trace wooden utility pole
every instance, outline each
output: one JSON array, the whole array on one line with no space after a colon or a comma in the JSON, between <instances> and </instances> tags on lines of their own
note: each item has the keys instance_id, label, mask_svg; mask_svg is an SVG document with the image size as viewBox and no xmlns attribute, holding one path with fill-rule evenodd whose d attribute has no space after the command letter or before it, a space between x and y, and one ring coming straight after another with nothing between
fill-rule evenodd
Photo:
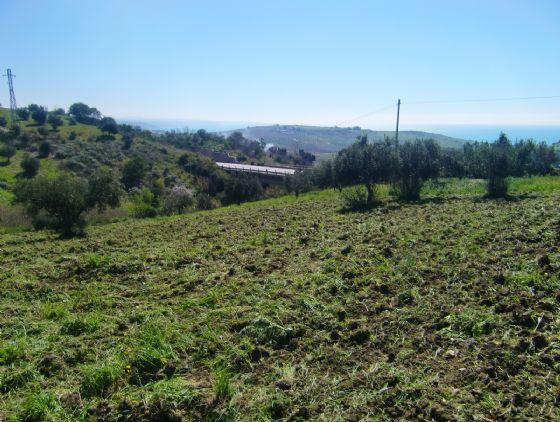
<instances>
[{"instance_id":1,"label":"wooden utility pole","mask_svg":"<svg viewBox=\"0 0 560 422\"><path fill-rule=\"evenodd\" d=\"M398 143L399 125L399 121L400 109L401 101L402 100L398 99L397 108L397 113L396 130L396 135L395 137L397 145Z\"/></svg>"}]
</instances>

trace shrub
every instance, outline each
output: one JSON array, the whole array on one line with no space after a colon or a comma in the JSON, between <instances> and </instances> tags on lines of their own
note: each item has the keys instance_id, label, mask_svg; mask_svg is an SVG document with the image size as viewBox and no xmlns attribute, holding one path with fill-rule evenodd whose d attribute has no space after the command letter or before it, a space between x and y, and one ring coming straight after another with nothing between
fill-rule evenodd
<instances>
[{"instance_id":1,"label":"shrub","mask_svg":"<svg viewBox=\"0 0 560 422\"><path fill-rule=\"evenodd\" d=\"M53 113L49 113L48 118L48 122L52 127L55 132L58 128L59 127L63 125L63 121L61 117L57 114Z\"/></svg>"},{"instance_id":2,"label":"shrub","mask_svg":"<svg viewBox=\"0 0 560 422\"><path fill-rule=\"evenodd\" d=\"M202 192L199 192L196 196L196 208L199 210L207 210L211 209L216 208L220 205L219 204L216 200L206 193Z\"/></svg>"},{"instance_id":3,"label":"shrub","mask_svg":"<svg viewBox=\"0 0 560 422\"><path fill-rule=\"evenodd\" d=\"M26 155L19 164L22 169L24 177L29 178L35 177L39 169L40 165L40 161L36 158Z\"/></svg>"},{"instance_id":4,"label":"shrub","mask_svg":"<svg viewBox=\"0 0 560 422\"><path fill-rule=\"evenodd\" d=\"M183 185L175 185L166 196L164 200L164 212L167 214L179 214L184 212L187 208L191 207L194 203L194 199L193 190L188 188Z\"/></svg>"},{"instance_id":5,"label":"shrub","mask_svg":"<svg viewBox=\"0 0 560 422\"><path fill-rule=\"evenodd\" d=\"M1 116L0 117L0 127L5 127L7 125L7 121L5 117Z\"/></svg>"},{"instance_id":6,"label":"shrub","mask_svg":"<svg viewBox=\"0 0 560 422\"><path fill-rule=\"evenodd\" d=\"M368 193L364 186L356 186L345 189L341 192L341 196L345 209L350 210L360 210L367 209L371 204L368 198Z\"/></svg>"},{"instance_id":7,"label":"shrub","mask_svg":"<svg viewBox=\"0 0 560 422\"><path fill-rule=\"evenodd\" d=\"M132 215L136 218L149 218L157 216L157 210L153 205L155 198L155 196L151 190L147 188L143 188L133 194L132 199Z\"/></svg>"},{"instance_id":8,"label":"shrub","mask_svg":"<svg viewBox=\"0 0 560 422\"><path fill-rule=\"evenodd\" d=\"M41 136L46 137L49 133L48 129L45 127L42 126L38 128L37 131Z\"/></svg>"},{"instance_id":9,"label":"shrub","mask_svg":"<svg viewBox=\"0 0 560 422\"><path fill-rule=\"evenodd\" d=\"M32 111L31 115L32 119L39 125L44 125L47 119L47 111L44 107L38 106Z\"/></svg>"},{"instance_id":10,"label":"shrub","mask_svg":"<svg viewBox=\"0 0 560 422\"><path fill-rule=\"evenodd\" d=\"M30 113L27 107L21 107L23 108L18 108L16 111L19 118L24 121L27 121L29 118Z\"/></svg>"},{"instance_id":11,"label":"shrub","mask_svg":"<svg viewBox=\"0 0 560 422\"><path fill-rule=\"evenodd\" d=\"M50 142L46 141L41 142L38 149L38 154L40 158L45 158L49 156L51 152L51 146Z\"/></svg>"},{"instance_id":12,"label":"shrub","mask_svg":"<svg viewBox=\"0 0 560 422\"><path fill-rule=\"evenodd\" d=\"M147 163L140 157L136 156L126 162L123 168L122 175L122 181L125 187L125 189L129 190L135 187L139 187L142 183L148 169Z\"/></svg>"},{"instance_id":13,"label":"shrub","mask_svg":"<svg viewBox=\"0 0 560 422\"><path fill-rule=\"evenodd\" d=\"M4 145L0 146L0 156L5 158L7 159L7 163L10 163L10 159L16 154L16 150L13 146L9 145Z\"/></svg>"}]
</instances>

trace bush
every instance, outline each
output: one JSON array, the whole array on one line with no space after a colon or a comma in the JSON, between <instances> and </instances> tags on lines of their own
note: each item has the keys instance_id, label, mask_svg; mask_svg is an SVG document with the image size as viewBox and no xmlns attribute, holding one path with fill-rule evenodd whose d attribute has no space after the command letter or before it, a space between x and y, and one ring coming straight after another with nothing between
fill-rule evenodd
<instances>
[{"instance_id":1,"label":"bush","mask_svg":"<svg viewBox=\"0 0 560 422\"><path fill-rule=\"evenodd\" d=\"M169 215L170 214L179 214L184 212L187 208L191 207L194 203L194 196L192 190L183 185L175 185L171 190L166 196L164 200L164 212Z\"/></svg>"},{"instance_id":2,"label":"bush","mask_svg":"<svg viewBox=\"0 0 560 422\"><path fill-rule=\"evenodd\" d=\"M24 121L27 121L29 118L30 113L26 106L22 108L18 108L16 111L17 114L20 119Z\"/></svg>"},{"instance_id":3,"label":"bush","mask_svg":"<svg viewBox=\"0 0 560 422\"><path fill-rule=\"evenodd\" d=\"M1 116L0 117L0 127L5 127L7 125L7 121L5 117Z\"/></svg>"},{"instance_id":4,"label":"bush","mask_svg":"<svg viewBox=\"0 0 560 422\"><path fill-rule=\"evenodd\" d=\"M31 115L32 119L39 125L44 125L47 119L47 111L44 107L38 106L32 111Z\"/></svg>"},{"instance_id":5,"label":"bush","mask_svg":"<svg viewBox=\"0 0 560 422\"><path fill-rule=\"evenodd\" d=\"M486 193L487 197L492 198L503 198L507 196L509 188L509 182L507 178L499 177L492 177L487 180L486 189Z\"/></svg>"},{"instance_id":6,"label":"bush","mask_svg":"<svg viewBox=\"0 0 560 422\"><path fill-rule=\"evenodd\" d=\"M148 188L144 188L134 193L132 197L132 215L136 218L149 218L157 216L157 210L153 204L155 199L155 195Z\"/></svg>"},{"instance_id":7,"label":"bush","mask_svg":"<svg viewBox=\"0 0 560 422\"><path fill-rule=\"evenodd\" d=\"M47 128L45 127L39 127L37 130L37 131L40 135L44 137L48 136L49 132Z\"/></svg>"},{"instance_id":8,"label":"bush","mask_svg":"<svg viewBox=\"0 0 560 422\"><path fill-rule=\"evenodd\" d=\"M3 145L1 146L0 147L0 156L6 158L8 164L10 163L10 159L16 154L16 150L13 146L9 145Z\"/></svg>"},{"instance_id":9,"label":"bush","mask_svg":"<svg viewBox=\"0 0 560 422\"><path fill-rule=\"evenodd\" d=\"M39 145L38 152L40 158L45 158L49 156L51 152L51 145L48 141L44 141Z\"/></svg>"},{"instance_id":10,"label":"bush","mask_svg":"<svg viewBox=\"0 0 560 422\"><path fill-rule=\"evenodd\" d=\"M142 158L137 156L127 161L124 166L122 173L122 181L125 187L125 189L129 190L135 187L139 187L142 183L148 169L147 163Z\"/></svg>"},{"instance_id":11,"label":"bush","mask_svg":"<svg viewBox=\"0 0 560 422\"><path fill-rule=\"evenodd\" d=\"M40 165L40 161L36 158L26 155L22 160L20 164L23 172L23 177L30 178L35 177L39 169Z\"/></svg>"},{"instance_id":12,"label":"bush","mask_svg":"<svg viewBox=\"0 0 560 422\"><path fill-rule=\"evenodd\" d=\"M369 208L371 204L368 200L368 193L364 185L357 186L348 188L341 191L341 196L345 209L350 210L363 210Z\"/></svg>"},{"instance_id":13,"label":"bush","mask_svg":"<svg viewBox=\"0 0 560 422\"><path fill-rule=\"evenodd\" d=\"M47 122L52 125L51 126L55 132L58 128L59 127L63 125L63 121L60 115L53 113L49 113Z\"/></svg>"},{"instance_id":14,"label":"bush","mask_svg":"<svg viewBox=\"0 0 560 422\"><path fill-rule=\"evenodd\" d=\"M199 192L196 197L196 208L199 210L207 210L217 208L220 204L213 198L209 195L203 192Z\"/></svg>"}]
</instances>

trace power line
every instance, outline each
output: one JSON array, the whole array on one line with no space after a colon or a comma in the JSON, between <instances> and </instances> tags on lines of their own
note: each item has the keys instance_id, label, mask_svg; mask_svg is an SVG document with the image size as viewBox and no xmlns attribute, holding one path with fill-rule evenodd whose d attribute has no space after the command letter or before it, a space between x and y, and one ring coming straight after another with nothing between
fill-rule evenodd
<instances>
[{"instance_id":1,"label":"power line","mask_svg":"<svg viewBox=\"0 0 560 422\"><path fill-rule=\"evenodd\" d=\"M338 126L343 126L349 123L356 122L354 121L360 120L371 115L376 114L389 109L396 107L396 104L391 104L381 108L364 114L348 120L342 122L337 125Z\"/></svg>"},{"instance_id":2,"label":"power line","mask_svg":"<svg viewBox=\"0 0 560 422\"><path fill-rule=\"evenodd\" d=\"M553 95L549 96L540 96L518 97L505 97L497 98L475 99L449 100L434 100L403 102L403 104L433 104L456 103L465 103L488 102L515 101L535 100L540 99L553 99L560 98L560 95Z\"/></svg>"}]
</instances>

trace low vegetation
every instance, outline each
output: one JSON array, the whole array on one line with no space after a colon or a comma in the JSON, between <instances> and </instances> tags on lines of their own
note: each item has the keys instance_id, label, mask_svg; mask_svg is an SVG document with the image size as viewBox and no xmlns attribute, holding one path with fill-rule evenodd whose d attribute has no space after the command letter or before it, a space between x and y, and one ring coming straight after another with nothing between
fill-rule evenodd
<instances>
[{"instance_id":1,"label":"low vegetation","mask_svg":"<svg viewBox=\"0 0 560 422\"><path fill-rule=\"evenodd\" d=\"M560 177L511 178L509 199L484 199L484 180L456 179L423 183L420 202L399 201L384 184L378 187L376 208L358 212L345 212L335 190L279 198L185 215L92 226L86 238L62 239L48 232L1 234L0 359L0 420L221 420L310 419L341 420L415 418L430 420L463 419L556 419L560 418L559 273L560 268L558 202L560 198Z\"/></svg>"}]
</instances>

